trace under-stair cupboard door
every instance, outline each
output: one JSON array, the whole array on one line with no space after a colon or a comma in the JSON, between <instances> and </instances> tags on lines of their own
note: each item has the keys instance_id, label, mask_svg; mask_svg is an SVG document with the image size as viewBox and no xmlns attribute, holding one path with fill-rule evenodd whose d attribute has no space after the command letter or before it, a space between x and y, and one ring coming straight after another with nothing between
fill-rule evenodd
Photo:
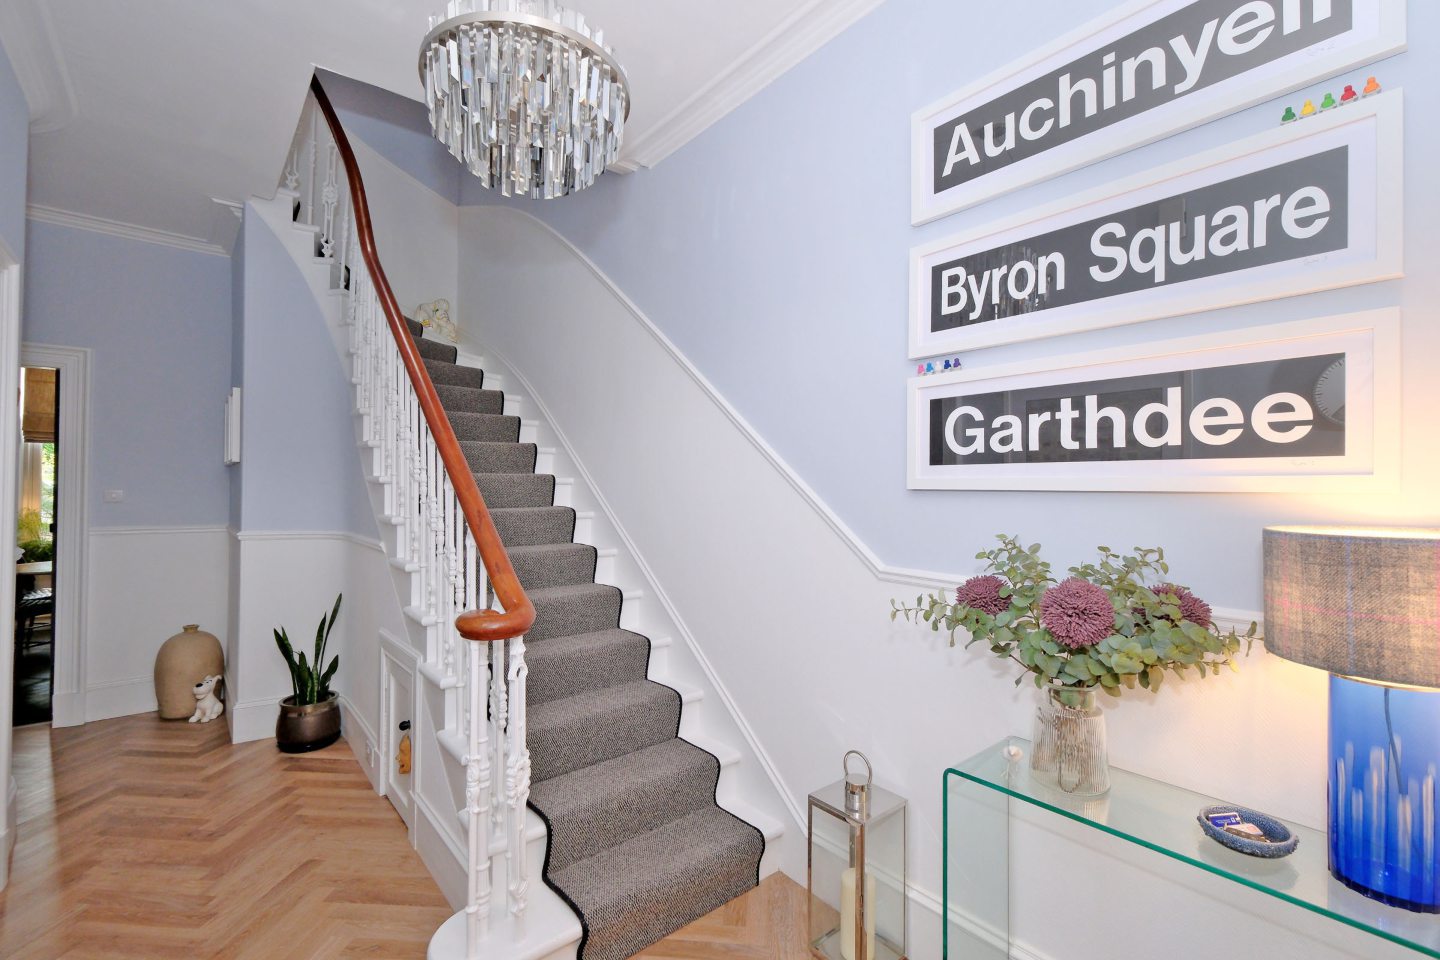
<instances>
[{"instance_id":1,"label":"under-stair cupboard door","mask_svg":"<svg viewBox=\"0 0 1440 960\"><path fill-rule=\"evenodd\" d=\"M382 780L385 794L407 825L414 830L414 807L412 787L415 751L414 732L414 661L400 658L387 645L382 648L381 686L383 732L380 737Z\"/></svg>"}]
</instances>

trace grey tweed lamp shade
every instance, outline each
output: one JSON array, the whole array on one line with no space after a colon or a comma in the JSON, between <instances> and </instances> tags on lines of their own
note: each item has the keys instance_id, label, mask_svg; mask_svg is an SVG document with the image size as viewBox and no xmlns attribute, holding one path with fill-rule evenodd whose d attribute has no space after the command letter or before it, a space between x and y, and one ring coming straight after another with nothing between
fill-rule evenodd
<instances>
[{"instance_id":1,"label":"grey tweed lamp shade","mask_svg":"<svg viewBox=\"0 0 1440 960\"><path fill-rule=\"evenodd\" d=\"M1440 529L1317 527L1271 527L1264 530L1265 648L1283 658L1341 675L1387 683L1440 688Z\"/></svg>"}]
</instances>

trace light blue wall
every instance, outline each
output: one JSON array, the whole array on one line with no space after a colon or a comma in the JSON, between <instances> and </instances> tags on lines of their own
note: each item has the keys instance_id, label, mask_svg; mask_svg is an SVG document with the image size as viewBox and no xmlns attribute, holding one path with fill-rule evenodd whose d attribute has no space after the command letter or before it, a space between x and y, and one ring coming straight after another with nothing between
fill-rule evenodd
<instances>
[{"instance_id":1,"label":"light blue wall","mask_svg":"<svg viewBox=\"0 0 1440 960\"><path fill-rule=\"evenodd\" d=\"M232 295L231 310L230 351L231 365L229 383L231 387L244 387L244 352L245 258L246 232L244 219L237 235L231 258L231 285ZM229 481L229 501L228 524L233 529L240 530L244 466L243 462L227 466ZM243 413L243 393L242 389L242 409Z\"/></svg>"},{"instance_id":2,"label":"light blue wall","mask_svg":"<svg viewBox=\"0 0 1440 960\"><path fill-rule=\"evenodd\" d=\"M1259 604L1260 528L1267 523L1311 520L1440 522L1440 499L1432 494L1440 442L1420 416L1440 401L1433 369L1440 343L1434 304L1440 301L1440 236L1434 227L1440 190L1431 171L1440 149L1440 132L1431 117L1440 66L1440 4L1410 3L1410 53L1346 75L1354 81L1375 72L1387 87L1411 86L1406 127L1408 280L974 353L965 358L968 367L1396 304L1406 306L1406 484L1400 496L1335 498L1276 496L908 491L905 486L907 266L910 247L1275 127L1285 103L1301 103L1300 94L1246 111L917 229L909 226L910 113L1025 55L1114 7L1112 0L1032 0L1007 4L956 3L951 0L890 0L655 168L626 176L607 174L594 188L563 200L524 204L586 253L627 293L820 496L886 563L912 568L959 571L1001 529L1044 542L1059 566L1081 561L1095 544L1165 546L1178 575L1220 605L1255 609ZM466 203L495 202L473 179L461 191Z\"/></svg>"},{"instance_id":3,"label":"light blue wall","mask_svg":"<svg viewBox=\"0 0 1440 960\"><path fill-rule=\"evenodd\" d=\"M268 226L248 207L241 239L243 263L243 358L242 483L239 528L248 531L304 531L351 532L374 540L377 534L353 429L353 388L343 371L323 315L296 262ZM225 383L232 373L227 365Z\"/></svg>"},{"instance_id":4,"label":"light blue wall","mask_svg":"<svg viewBox=\"0 0 1440 960\"><path fill-rule=\"evenodd\" d=\"M222 463L223 407L230 377L231 276L229 259L35 221L31 221L26 265L23 339L27 342L91 348L92 352L89 423L89 523L96 527L224 525L228 516L228 478ZM104 490L124 490L124 502L103 503Z\"/></svg>"},{"instance_id":5,"label":"light blue wall","mask_svg":"<svg viewBox=\"0 0 1440 960\"><path fill-rule=\"evenodd\" d=\"M24 261L26 191L29 124L28 106L4 49L0 46L0 239L20 263Z\"/></svg>"}]
</instances>

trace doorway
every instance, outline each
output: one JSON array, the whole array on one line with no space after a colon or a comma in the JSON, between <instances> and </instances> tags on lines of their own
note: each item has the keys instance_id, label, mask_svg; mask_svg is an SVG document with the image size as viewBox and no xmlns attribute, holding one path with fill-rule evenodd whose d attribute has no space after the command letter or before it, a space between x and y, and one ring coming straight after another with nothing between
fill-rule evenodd
<instances>
[{"instance_id":1,"label":"doorway","mask_svg":"<svg viewBox=\"0 0 1440 960\"><path fill-rule=\"evenodd\" d=\"M59 370L50 367L28 366L21 369L21 437L16 546L15 626L12 681L13 726L51 723L54 685L55 580L69 558L57 558L56 547L58 478L62 466L58 457L59 405Z\"/></svg>"},{"instance_id":2,"label":"doorway","mask_svg":"<svg viewBox=\"0 0 1440 960\"><path fill-rule=\"evenodd\" d=\"M70 726L85 723L84 583L87 561L86 450L90 350L81 348L21 343L19 361L24 386L44 395L53 389L53 407L38 399L33 408L22 390L20 461L16 488L17 550L31 549L19 559L39 566L17 567L13 663L18 670L8 686L15 696L13 725L40 721L48 698L52 726ZM34 576L34 581L19 579L24 572ZM23 591L32 594L28 608ZM22 715L22 709L38 711ZM48 660L49 676L43 672Z\"/></svg>"}]
</instances>

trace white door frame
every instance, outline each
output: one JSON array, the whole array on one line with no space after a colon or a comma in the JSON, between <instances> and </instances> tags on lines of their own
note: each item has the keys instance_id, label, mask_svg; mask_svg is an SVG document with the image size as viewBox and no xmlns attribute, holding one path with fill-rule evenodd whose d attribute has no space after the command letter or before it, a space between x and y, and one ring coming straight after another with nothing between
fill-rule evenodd
<instances>
[{"instance_id":1,"label":"white door frame","mask_svg":"<svg viewBox=\"0 0 1440 960\"><path fill-rule=\"evenodd\" d=\"M0 545L15 544L17 524L20 420L18 399L20 382L18 357L21 325L21 271L18 261L0 238ZM15 585L14 576L0 577L0 792L0 865L0 890L8 880L10 859L16 836L16 785L11 773L13 704L12 700Z\"/></svg>"},{"instance_id":2,"label":"white door frame","mask_svg":"<svg viewBox=\"0 0 1440 960\"><path fill-rule=\"evenodd\" d=\"M60 465L56 494L57 507L55 601L52 641L53 727L74 726L86 722L86 622L85 586L88 569L88 468L87 457L89 413L88 401L91 352L88 348L21 343L18 366L56 368L59 372L57 459Z\"/></svg>"}]
</instances>

